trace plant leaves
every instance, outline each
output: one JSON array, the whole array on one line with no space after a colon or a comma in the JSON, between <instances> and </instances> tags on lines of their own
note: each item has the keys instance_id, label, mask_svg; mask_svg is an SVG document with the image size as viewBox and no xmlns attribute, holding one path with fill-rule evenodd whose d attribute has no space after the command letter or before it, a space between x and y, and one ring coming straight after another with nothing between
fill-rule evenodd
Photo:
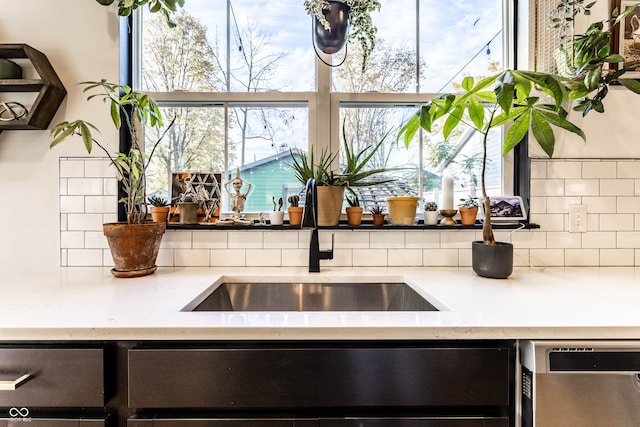
<instances>
[{"instance_id":1,"label":"plant leaves","mask_svg":"<svg viewBox=\"0 0 640 427\"><path fill-rule=\"evenodd\" d=\"M552 156L554 151L555 141L555 136L553 130L545 117L535 110L533 110L531 118L531 125L530 125L532 133L535 139L548 156L550 159Z\"/></svg>"},{"instance_id":2,"label":"plant leaves","mask_svg":"<svg viewBox=\"0 0 640 427\"><path fill-rule=\"evenodd\" d=\"M530 120L530 114L521 114L513 123L510 127L506 134L504 139L502 152L503 156L509 152L522 141L527 132L529 128Z\"/></svg>"},{"instance_id":3,"label":"plant leaves","mask_svg":"<svg viewBox=\"0 0 640 427\"><path fill-rule=\"evenodd\" d=\"M632 91L637 94L640 94L640 81L634 79L622 78L617 80L626 88Z\"/></svg>"},{"instance_id":4,"label":"plant leaves","mask_svg":"<svg viewBox=\"0 0 640 427\"><path fill-rule=\"evenodd\" d=\"M484 125L484 115L485 109L483 105L478 101L474 98L470 98L467 109L469 114L469 116L472 121L474 125L477 129L483 129Z\"/></svg>"}]
</instances>

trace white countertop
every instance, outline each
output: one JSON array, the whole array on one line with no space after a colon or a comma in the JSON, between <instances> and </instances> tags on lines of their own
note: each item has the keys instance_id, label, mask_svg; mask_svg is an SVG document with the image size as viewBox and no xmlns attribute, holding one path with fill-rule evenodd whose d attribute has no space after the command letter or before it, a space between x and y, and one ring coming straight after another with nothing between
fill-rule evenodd
<instances>
[{"instance_id":1,"label":"white countertop","mask_svg":"<svg viewBox=\"0 0 640 427\"><path fill-rule=\"evenodd\" d=\"M12 277L1 272L2 306L0 313L0 340L121 340L358 339L500 339L527 338L550 339L640 339L640 268L577 268L517 269L507 280L492 280L476 276L470 268L322 268L321 273L309 273L303 268L190 268L159 268L155 274L138 279L117 279L105 268L61 268L53 272ZM320 281L338 281L403 280L442 311L431 312L182 312L183 308L223 276L249 276L256 281L276 281L280 278L314 278Z\"/></svg>"}]
</instances>

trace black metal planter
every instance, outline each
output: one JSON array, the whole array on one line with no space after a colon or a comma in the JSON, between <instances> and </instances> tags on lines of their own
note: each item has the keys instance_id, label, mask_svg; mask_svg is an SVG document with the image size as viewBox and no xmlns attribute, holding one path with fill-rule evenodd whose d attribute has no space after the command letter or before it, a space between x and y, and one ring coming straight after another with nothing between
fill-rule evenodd
<instances>
[{"instance_id":1,"label":"black metal planter","mask_svg":"<svg viewBox=\"0 0 640 427\"><path fill-rule=\"evenodd\" d=\"M348 22L349 12L349 6L344 3L337 1L329 1L330 9L323 12L330 25L331 30L325 30L322 24L315 17L313 20L313 31L316 48L327 54L334 54L341 50L347 39Z\"/></svg>"},{"instance_id":2,"label":"black metal planter","mask_svg":"<svg viewBox=\"0 0 640 427\"><path fill-rule=\"evenodd\" d=\"M473 271L480 276L489 278L502 279L509 277L513 270L513 244L505 242L498 242L494 245L489 245L485 244L481 241L474 241L472 244L472 263Z\"/></svg>"}]
</instances>

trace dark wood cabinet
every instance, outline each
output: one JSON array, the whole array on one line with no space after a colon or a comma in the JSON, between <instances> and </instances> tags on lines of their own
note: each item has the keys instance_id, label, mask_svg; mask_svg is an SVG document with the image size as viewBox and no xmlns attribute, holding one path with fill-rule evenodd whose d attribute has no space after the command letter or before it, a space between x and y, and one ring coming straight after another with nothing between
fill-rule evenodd
<instances>
[{"instance_id":1,"label":"dark wood cabinet","mask_svg":"<svg viewBox=\"0 0 640 427\"><path fill-rule=\"evenodd\" d=\"M80 419L76 418L72 419L38 418L28 418L23 420L18 419L14 420L0 420L0 427L16 427L26 425L33 427L102 427L106 426L106 419Z\"/></svg>"},{"instance_id":2,"label":"dark wood cabinet","mask_svg":"<svg viewBox=\"0 0 640 427\"><path fill-rule=\"evenodd\" d=\"M105 400L105 354L103 348L72 348L35 344L31 346L17 345L0 345L0 427L18 425L30 425L52 427L92 427L104 426L107 417L104 412Z\"/></svg>"},{"instance_id":3,"label":"dark wood cabinet","mask_svg":"<svg viewBox=\"0 0 640 427\"><path fill-rule=\"evenodd\" d=\"M506 349L470 347L424 348L405 347L391 348L369 347L293 348L134 348L129 352L129 406L140 408L236 408L378 407L471 406L509 406L509 353Z\"/></svg>"},{"instance_id":4,"label":"dark wood cabinet","mask_svg":"<svg viewBox=\"0 0 640 427\"><path fill-rule=\"evenodd\" d=\"M132 419L128 420L127 427L318 427L318 420L305 420L290 418L275 418L269 419L247 418L209 419L187 418L151 418L149 419Z\"/></svg>"},{"instance_id":5,"label":"dark wood cabinet","mask_svg":"<svg viewBox=\"0 0 640 427\"><path fill-rule=\"evenodd\" d=\"M4 343L0 348L0 427L29 424L53 427L382 427L514 427L515 341L245 341L147 342L120 341L115 342ZM14 381L29 374L27 381Z\"/></svg>"},{"instance_id":6,"label":"dark wood cabinet","mask_svg":"<svg viewBox=\"0 0 640 427\"><path fill-rule=\"evenodd\" d=\"M127 359L129 408L136 411L137 418L129 420L128 427L179 427L183 426L212 427L279 427L304 425L314 427L513 427L515 352L514 342L438 342L418 341L384 342L279 342L170 343L140 343L129 348ZM290 417L274 419L284 412Z\"/></svg>"},{"instance_id":7,"label":"dark wood cabinet","mask_svg":"<svg viewBox=\"0 0 640 427\"><path fill-rule=\"evenodd\" d=\"M128 421L127 427L509 427L509 418L447 417L406 417L404 418L333 418L309 420L295 419L183 419L140 419Z\"/></svg>"}]
</instances>

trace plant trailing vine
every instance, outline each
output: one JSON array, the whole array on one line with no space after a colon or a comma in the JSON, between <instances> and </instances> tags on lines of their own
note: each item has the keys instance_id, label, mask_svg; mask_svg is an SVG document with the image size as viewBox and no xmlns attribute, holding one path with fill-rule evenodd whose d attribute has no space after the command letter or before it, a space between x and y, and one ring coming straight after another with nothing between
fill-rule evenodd
<instances>
[{"instance_id":1,"label":"plant trailing vine","mask_svg":"<svg viewBox=\"0 0 640 427\"><path fill-rule=\"evenodd\" d=\"M562 43L565 43L571 39L573 35L573 29L575 18L578 14L582 14L588 17L591 13L591 8L596 4L597 0L589 2L585 5L585 0L560 0L557 4L555 9L549 14L550 22L549 27L556 29L556 36L560 39Z\"/></svg>"},{"instance_id":2,"label":"plant trailing vine","mask_svg":"<svg viewBox=\"0 0 640 427\"><path fill-rule=\"evenodd\" d=\"M128 16L136 9L147 4L150 12L155 13L159 12L163 14L169 27L175 27L176 25L172 18L172 14L177 11L177 7L184 7L185 0L118 0L117 4L118 8L118 15L123 16ZM109 6L115 2L115 0L96 0L100 5Z\"/></svg>"},{"instance_id":3,"label":"plant trailing vine","mask_svg":"<svg viewBox=\"0 0 640 427\"><path fill-rule=\"evenodd\" d=\"M349 7L349 13L348 22L351 28L349 35L349 39L353 39L358 41L362 47L363 58L362 61L362 72L366 71L366 63L375 46L375 37L377 32L377 28L373 23L370 13L380 9L381 5L379 0L331 0L341 2ZM323 26L325 30L330 30L331 28L324 14L325 11L330 10L329 0L305 0L304 5L307 13L316 18Z\"/></svg>"}]
</instances>

